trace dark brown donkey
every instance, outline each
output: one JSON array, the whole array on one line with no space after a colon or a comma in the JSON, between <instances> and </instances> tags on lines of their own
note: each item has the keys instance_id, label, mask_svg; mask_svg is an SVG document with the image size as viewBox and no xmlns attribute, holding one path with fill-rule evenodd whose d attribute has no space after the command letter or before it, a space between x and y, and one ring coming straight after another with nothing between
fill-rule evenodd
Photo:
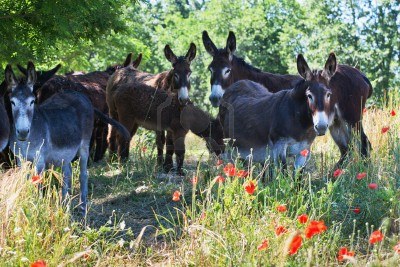
<instances>
[{"instance_id":1,"label":"dark brown donkey","mask_svg":"<svg viewBox=\"0 0 400 267\"><path fill-rule=\"evenodd\" d=\"M109 67L104 71L96 71L85 74L77 75L56 76L44 83L37 83L37 88L41 88L38 92L38 103L40 104L57 92L68 89L84 93L90 100L95 108L108 115L108 107L106 101L106 89L108 78L118 69L131 65L137 68L141 61L142 56L140 53L136 60L132 63L132 53L129 53L123 65L116 65ZM92 151L94 150L92 157L95 163L103 158L108 146L107 142L108 128L108 124L96 117L90 145ZM18 66L21 71L25 72L24 67ZM38 74L38 81L41 81L42 77Z\"/></svg>"},{"instance_id":2,"label":"dark brown donkey","mask_svg":"<svg viewBox=\"0 0 400 267\"><path fill-rule=\"evenodd\" d=\"M372 87L368 79L359 70L347 65L335 65L335 69L330 70L333 72L336 70L335 74L330 80L329 86L333 93L332 102L336 109L334 122L330 127L330 132L341 153L341 157L337 165L342 164L348 152L352 134L351 129L355 129L361 135L361 154L367 158L371 146L362 126L362 111L365 106L366 99L370 97L372 93ZM223 95L226 89L233 83L240 80L247 79L262 84L271 92L275 92L292 87L302 77L291 75L281 75L264 72L248 64L242 59L234 55L236 48L236 39L234 33L230 31L227 41L226 47L222 49L218 49L209 37L205 30L203 33L203 43L207 51L213 58L209 68L211 72L211 91L210 100L213 106L218 106Z\"/></svg>"},{"instance_id":3,"label":"dark brown donkey","mask_svg":"<svg viewBox=\"0 0 400 267\"><path fill-rule=\"evenodd\" d=\"M118 115L115 108L110 108L116 106L113 102L113 93L119 85L130 83L141 83L163 91L171 92L173 90L178 90L180 93L180 100L184 105L188 98L188 91L190 88L190 82L189 78L191 73L190 68L190 62L195 58L196 52L196 47L192 43L185 57L176 57L176 56L168 45L165 46L164 52L165 56L172 64L173 69L171 70L156 74L149 73L140 71L131 66L117 70L110 78L107 87L107 99L110 110L110 116L118 120ZM172 133L167 131L167 137L166 139L164 131L156 131L157 157L157 161L159 166L163 165L164 161L164 168L167 172L173 167L172 158L174 151ZM110 152L116 152L117 148L115 131L111 130L109 138ZM167 152L165 162L163 159L163 149L166 142L167 144L166 148ZM124 159L128 157L128 151L123 152L117 153Z\"/></svg>"},{"instance_id":4,"label":"dark brown donkey","mask_svg":"<svg viewBox=\"0 0 400 267\"><path fill-rule=\"evenodd\" d=\"M116 119L130 131L132 137L140 126L150 130L161 131L166 130L172 134L173 149L167 150L165 165L166 169L170 170L172 166L172 155L175 151L177 163L177 173L182 174L182 169L185 150L184 139L189 129L206 140L209 148L219 154L221 145L223 145L222 138L222 129L218 120L212 120L209 115L199 109L190 103L188 93L190 88L189 77L191 72L190 65L196 54L196 47L192 43L186 56L176 57L168 45L165 48L165 54L167 58L173 65L173 69L169 71L154 75L150 74L143 75L142 81L146 79L151 82L153 86L149 86L143 82L138 82L124 83L113 86L107 87L107 101L109 105L111 118ZM129 147L117 136L118 146L118 152L121 158L127 158L129 154ZM122 72L114 75L114 81L121 79ZM112 134L112 139L116 136Z\"/></svg>"},{"instance_id":5,"label":"dark brown donkey","mask_svg":"<svg viewBox=\"0 0 400 267\"><path fill-rule=\"evenodd\" d=\"M297 66L299 73L303 79L298 82L293 89L282 90L276 93L269 92L260 84L247 80L239 81L228 87L222 99L220 107L220 117L224 130L224 136L234 140L233 146L237 148L241 157L258 162L264 163L269 153L271 159L275 164L280 163L286 168L286 156L295 156L295 170L303 168L310 156L300 153L305 149L310 150L311 145L317 135L324 135L334 118L333 92L329 87L329 81L335 73L336 59L335 55L331 53L322 71L311 71L302 55L297 57Z\"/></svg>"}]
</instances>

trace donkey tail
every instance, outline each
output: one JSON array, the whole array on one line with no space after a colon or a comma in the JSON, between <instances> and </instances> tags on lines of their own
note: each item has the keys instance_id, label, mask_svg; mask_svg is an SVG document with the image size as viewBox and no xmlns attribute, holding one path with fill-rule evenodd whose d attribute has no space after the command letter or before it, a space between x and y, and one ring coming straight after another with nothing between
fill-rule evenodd
<instances>
[{"instance_id":1,"label":"donkey tail","mask_svg":"<svg viewBox=\"0 0 400 267\"><path fill-rule=\"evenodd\" d=\"M116 128L119 133L123 136L127 143L129 143L131 139L131 137L129 131L121 124L117 121L111 118L96 108L94 108L95 115L102 121L111 125Z\"/></svg>"}]
</instances>

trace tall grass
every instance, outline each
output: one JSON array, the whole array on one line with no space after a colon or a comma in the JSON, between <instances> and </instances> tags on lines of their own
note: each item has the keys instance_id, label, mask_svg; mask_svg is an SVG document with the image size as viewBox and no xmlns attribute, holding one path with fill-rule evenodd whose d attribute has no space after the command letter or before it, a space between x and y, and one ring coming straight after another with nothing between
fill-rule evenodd
<instances>
[{"instance_id":1,"label":"tall grass","mask_svg":"<svg viewBox=\"0 0 400 267\"><path fill-rule=\"evenodd\" d=\"M143 229L133 232L123 220L123 214L112 213L106 224L99 225L78 216L74 211L75 199L65 205L61 205L59 185L60 173L54 170L47 171L42 177L41 185L32 182L33 169L29 163L25 163L19 168L1 173L0 184L0 266L26 266L39 259L45 260L49 266L122 266L154 265L179 266L334 266L343 264L381 266L395 266L400 264L399 254L392 248L400 241L400 173L399 114L390 116L391 108L383 110L368 110L364 115L364 127L373 147L370 159L362 159L358 154L359 146L356 141L339 177L333 177L334 166L339 157L338 150L329 136L318 138L311 149L312 157L300 182L278 171L275 180L262 184L258 166L245 166L239 161L234 161L236 169L245 169L250 172L248 177L227 176L222 169L227 163L217 166L215 158L207 159L204 144L198 145L199 140L190 136L187 144L190 148L185 165L189 166L187 178L183 179L159 179L155 165L154 138L141 135L132 149L131 161L122 165L115 163L90 168L90 180L94 185L91 198L99 202L108 195L97 188L95 184L106 181L111 190L107 194L131 193L138 185L145 185L151 189L145 194L134 194L135 202L139 203L146 198L153 199L144 204L147 211L153 209L158 222L155 226L157 239L148 238L145 245L141 242L149 226L143 225ZM324 221L327 230L310 238L305 238L305 230L311 220ZM295 235L302 235L303 243L295 255L288 255L289 246ZM340 246L355 252L354 257L348 257L340 262L337 257ZM373 244L368 243L371 233L379 229L384 235L383 241ZM254 194L249 194L244 187L251 180L257 185ZM177 190L183 193L178 202L172 202L172 193ZM310 220L305 224L300 223L297 218L300 214L307 214ZM269 245L263 250L257 249L266 239ZM288 209L284 212L278 212L277 207L284 204ZM276 230L280 226L286 229L285 233L277 235ZM368 175L359 180L356 175L363 172ZM377 189L369 189L369 183L377 183ZM216 177L221 174L225 179L222 183ZM386 133L382 133L382 127L391 127ZM77 177L78 166L74 166L74 176ZM197 182L193 183L193 176L197 176ZM77 186L74 195L80 193ZM166 205L160 199L165 200L170 204ZM198 165L196 159L202 159Z\"/></svg>"}]
</instances>

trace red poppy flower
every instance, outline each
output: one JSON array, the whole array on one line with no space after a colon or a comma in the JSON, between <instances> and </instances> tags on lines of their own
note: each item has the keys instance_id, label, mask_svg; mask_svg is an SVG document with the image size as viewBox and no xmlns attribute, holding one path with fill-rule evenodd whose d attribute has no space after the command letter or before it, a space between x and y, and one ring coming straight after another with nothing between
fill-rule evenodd
<instances>
[{"instance_id":1,"label":"red poppy flower","mask_svg":"<svg viewBox=\"0 0 400 267\"><path fill-rule=\"evenodd\" d=\"M372 232L370 238L369 237L369 242L370 244L374 244L378 242L381 242L383 240L384 236L381 232L382 231L377 230L377 231Z\"/></svg>"},{"instance_id":2,"label":"red poppy flower","mask_svg":"<svg viewBox=\"0 0 400 267\"><path fill-rule=\"evenodd\" d=\"M215 180L219 183L223 183L225 180L225 178L221 175L219 175L215 177Z\"/></svg>"},{"instance_id":3,"label":"red poppy flower","mask_svg":"<svg viewBox=\"0 0 400 267\"><path fill-rule=\"evenodd\" d=\"M172 200L175 201L179 201L180 199L181 194L180 191L176 190L178 191L175 191L173 194L173 196Z\"/></svg>"},{"instance_id":4,"label":"red poppy flower","mask_svg":"<svg viewBox=\"0 0 400 267\"><path fill-rule=\"evenodd\" d=\"M360 180L366 177L367 175L367 173L365 172L361 172L363 173L358 173L356 176L357 179Z\"/></svg>"},{"instance_id":5,"label":"red poppy flower","mask_svg":"<svg viewBox=\"0 0 400 267\"><path fill-rule=\"evenodd\" d=\"M275 234L278 236L287 232L287 229L283 226L277 226L275 229Z\"/></svg>"},{"instance_id":6,"label":"red poppy flower","mask_svg":"<svg viewBox=\"0 0 400 267\"><path fill-rule=\"evenodd\" d=\"M143 150L141 151L145 153L147 150L147 148L148 147L144 146L141 148Z\"/></svg>"},{"instance_id":7,"label":"red poppy flower","mask_svg":"<svg viewBox=\"0 0 400 267\"><path fill-rule=\"evenodd\" d=\"M367 112L367 108L363 108L363 113L366 113Z\"/></svg>"},{"instance_id":8,"label":"red poppy flower","mask_svg":"<svg viewBox=\"0 0 400 267\"><path fill-rule=\"evenodd\" d=\"M398 242L397 245L394 246L394 251L399 254L400 254L400 242Z\"/></svg>"},{"instance_id":9,"label":"red poppy flower","mask_svg":"<svg viewBox=\"0 0 400 267\"><path fill-rule=\"evenodd\" d=\"M285 204L281 204L283 205L276 206L278 207L276 208L278 212L286 212L287 210L287 208Z\"/></svg>"},{"instance_id":10,"label":"red poppy flower","mask_svg":"<svg viewBox=\"0 0 400 267\"><path fill-rule=\"evenodd\" d=\"M253 183L255 182L251 180L247 182L244 186L245 191L249 194L251 195L254 194L256 187L255 183Z\"/></svg>"},{"instance_id":11,"label":"red poppy flower","mask_svg":"<svg viewBox=\"0 0 400 267\"><path fill-rule=\"evenodd\" d=\"M361 211L362 210L358 207L357 207L353 209L353 211L355 214L359 214Z\"/></svg>"},{"instance_id":12,"label":"red poppy flower","mask_svg":"<svg viewBox=\"0 0 400 267\"><path fill-rule=\"evenodd\" d=\"M31 264L30 266L33 267L46 267L47 265L45 261L43 260L38 260L32 263Z\"/></svg>"},{"instance_id":13,"label":"red poppy flower","mask_svg":"<svg viewBox=\"0 0 400 267\"><path fill-rule=\"evenodd\" d=\"M40 181L42 181L40 176L38 175L33 175L31 179L31 182L34 184L38 184L42 182Z\"/></svg>"},{"instance_id":14,"label":"red poppy flower","mask_svg":"<svg viewBox=\"0 0 400 267\"><path fill-rule=\"evenodd\" d=\"M340 176L345 172L341 169L336 169L333 174L333 176L337 178L338 177Z\"/></svg>"},{"instance_id":15,"label":"red poppy flower","mask_svg":"<svg viewBox=\"0 0 400 267\"><path fill-rule=\"evenodd\" d=\"M298 219L299 223L304 224L308 221L308 215L304 214L303 214L299 216L298 215Z\"/></svg>"},{"instance_id":16,"label":"red poppy flower","mask_svg":"<svg viewBox=\"0 0 400 267\"><path fill-rule=\"evenodd\" d=\"M343 261L344 260L344 256L354 257L355 253L353 251L349 251L346 247L341 247L339 250L338 255L338 259L339 261Z\"/></svg>"},{"instance_id":17,"label":"red poppy flower","mask_svg":"<svg viewBox=\"0 0 400 267\"><path fill-rule=\"evenodd\" d=\"M238 170L236 175L241 178L244 178L250 175L249 174L247 171L243 170Z\"/></svg>"},{"instance_id":18,"label":"red poppy flower","mask_svg":"<svg viewBox=\"0 0 400 267\"><path fill-rule=\"evenodd\" d=\"M301 156L306 157L309 155L309 150L305 149L300 152Z\"/></svg>"},{"instance_id":19,"label":"red poppy flower","mask_svg":"<svg viewBox=\"0 0 400 267\"><path fill-rule=\"evenodd\" d=\"M191 183L193 184L197 184L198 180L198 177L197 176L193 176L192 180L191 178Z\"/></svg>"},{"instance_id":20,"label":"red poppy flower","mask_svg":"<svg viewBox=\"0 0 400 267\"><path fill-rule=\"evenodd\" d=\"M383 134L387 132L389 132L387 131L391 128L389 126L385 126L387 127L383 127L381 130L382 135Z\"/></svg>"},{"instance_id":21,"label":"red poppy flower","mask_svg":"<svg viewBox=\"0 0 400 267\"><path fill-rule=\"evenodd\" d=\"M289 246L289 254L292 255L296 254L298 250L302 245L302 237L300 235L296 235L291 241L290 245Z\"/></svg>"},{"instance_id":22,"label":"red poppy flower","mask_svg":"<svg viewBox=\"0 0 400 267\"><path fill-rule=\"evenodd\" d=\"M231 176L235 176L236 172L236 168L235 167L232 163L228 163L224 168L223 170L225 174L229 177Z\"/></svg>"},{"instance_id":23,"label":"red poppy flower","mask_svg":"<svg viewBox=\"0 0 400 267\"><path fill-rule=\"evenodd\" d=\"M374 190L378 188L378 185L375 183L371 183L367 186L371 189Z\"/></svg>"},{"instance_id":24,"label":"red poppy flower","mask_svg":"<svg viewBox=\"0 0 400 267\"><path fill-rule=\"evenodd\" d=\"M391 110L390 115L392 116L396 116L396 114L395 110Z\"/></svg>"},{"instance_id":25,"label":"red poppy flower","mask_svg":"<svg viewBox=\"0 0 400 267\"><path fill-rule=\"evenodd\" d=\"M306 227L305 231L305 235L308 239L315 235L322 233L327 230L327 226L325 225L323 221L311 221L309 225Z\"/></svg>"},{"instance_id":26,"label":"red poppy flower","mask_svg":"<svg viewBox=\"0 0 400 267\"><path fill-rule=\"evenodd\" d=\"M217 167L223 164L223 160L219 159L218 158L216 165Z\"/></svg>"},{"instance_id":27,"label":"red poppy flower","mask_svg":"<svg viewBox=\"0 0 400 267\"><path fill-rule=\"evenodd\" d=\"M261 244L257 247L258 251L261 251L267 249L269 244L268 241L269 240L264 239L266 240L263 240Z\"/></svg>"}]
</instances>

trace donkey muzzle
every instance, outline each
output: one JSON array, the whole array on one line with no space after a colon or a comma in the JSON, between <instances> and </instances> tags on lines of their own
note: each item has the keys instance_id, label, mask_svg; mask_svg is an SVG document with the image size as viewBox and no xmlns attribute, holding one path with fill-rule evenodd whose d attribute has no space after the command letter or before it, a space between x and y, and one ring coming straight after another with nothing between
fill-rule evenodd
<instances>
[{"instance_id":1,"label":"donkey muzzle","mask_svg":"<svg viewBox=\"0 0 400 267\"><path fill-rule=\"evenodd\" d=\"M28 129L23 129L21 130L17 130L17 136L18 140L23 141L25 141L28 137L30 130Z\"/></svg>"},{"instance_id":2,"label":"donkey muzzle","mask_svg":"<svg viewBox=\"0 0 400 267\"><path fill-rule=\"evenodd\" d=\"M322 136L325 135L326 132L328 128L328 125L326 124L316 124L314 127L315 130L318 136Z\"/></svg>"},{"instance_id":3,"label":"donkey muzzle","mask_svg":"<svg viewBox=\"0 0 400 267\"><path fill-rule=\"evenodd\" d=\"M209 98L210 101L213 107L219 107L220 103L221 97L211 95Z\"/></svg>"}]
</instances>

